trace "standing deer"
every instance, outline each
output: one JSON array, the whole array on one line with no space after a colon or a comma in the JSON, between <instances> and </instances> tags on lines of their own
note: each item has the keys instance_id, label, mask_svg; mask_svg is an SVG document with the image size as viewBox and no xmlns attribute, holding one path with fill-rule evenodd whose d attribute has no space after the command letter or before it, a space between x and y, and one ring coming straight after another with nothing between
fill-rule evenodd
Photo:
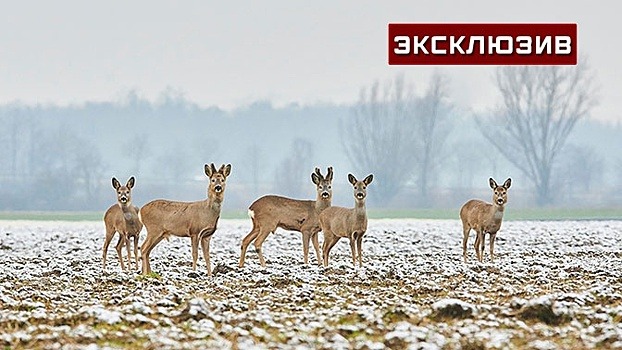
<instances>
[{"instance_id":1,"label":"standing deer","mask_svg":"<svg viewBox=\"0 0 622 350\"><path fill-rule=\"evenodd\" d=\"M147 236L141 248L142 260L142 275L151 274L149 255L153 248L163 239L172 235L180 237L190 237L191 241L193 264L192 269L196 270L198 255L198 246L200 241L209 276L211 277L211 270L209 248L210 240L216 229L218 220L221 212L221 207L224 197L226 178L231 174L231 165L223 165L217 171L213 163L209 165L205 164L204 171L210 180L207 190L207 199L195 202L181 202L166 200L155 200L146 204L140 211L140 218L147 230Z\"/></svg>"},{"instance_id":2,"label":"standing deer","mask_svg":"<svg viewBox=\"0 0 622 350\"><path fill-rule=\"evenodd\" d=\"M481 262L483 258L485 236L486 232L490 234L490 253L491 261L494 261L494 244L497 233L501 226L505 207L507 200L507 191L511 185L511 178L507 179L502 186L498 185L492 177L489 181L490 186L493 190L493 197L492 204L479 200L474 199L470 200L463 205L460 211L460 216L463 227L463 239L462 244L464 261L467 262L467 253L466 251L469 234L471 229L476 231L475 249L477 259Z\"/></svg>"},{"instance_id":3,"label":"standing deer","mask_svg":"<svg viewBox=\"0 0 622 350\"><path fill-rule=\"evenodd\" d=\"M367 187L373 180L373 175L371 174L361 181L357 180L354 175L348 173L348 180L353 185L355 204L355 208L331 207L326 209L320 215L320 223L324 238L323 247L322 246L324 267L328 267L328 259L330 251L340 238L348 237L350 244L353 263L356 268L357 250L358 254L359 267L362 267L362 239L367 229L367 217L365 203Z\"/></svg>"},{"instance_id":4,"label":"standing deer","mask_svg":"<svg viewBox=\"0 0 622 350\"><path fill-rule=\"evenodd\" d=\"M333 171L332 167L328 167L326 178L322 175L319 168L315 168L315 172L311 174L312 181L316 186L317 200L299 200L273 195L264 196L253 202L249 208L249 212L253 225L252 230L242 239L239 267L243 267L248 246L253 240L262 268L266 263L262 253L262 244L269 234L274 232L278 227L288 230L302 232L304 263L308 263L309 240L312 240L316 253L318 264L321 264L318 238L318 234L320 230L319 215L322 211L331 206Z\"/></svg>"},{"instance_id":5,"label":"standing deer","mask_svg":"<svg viewBox=\"0 0 622 350\"><path fill-rule=\"evenodd\" d=\"M131 261L130 255L131 247L130 237L134 239L134 247L135 267L138 268L138 239L143 226L138 217L139 208L131 204L131 191L135 184L135 178L131 177L123 187L114 176L112 179L112 185L117 194L117 203L109 208L104 215L104 221L106 229L106 234L103 249L103 270L105 271L106 265L107 251L110 243L116 232L119 232L119 239L116 248L122 271L125 270L121 251L124 244L127 248L128 268L129 270Z\"/></svg>"}]
</instances>

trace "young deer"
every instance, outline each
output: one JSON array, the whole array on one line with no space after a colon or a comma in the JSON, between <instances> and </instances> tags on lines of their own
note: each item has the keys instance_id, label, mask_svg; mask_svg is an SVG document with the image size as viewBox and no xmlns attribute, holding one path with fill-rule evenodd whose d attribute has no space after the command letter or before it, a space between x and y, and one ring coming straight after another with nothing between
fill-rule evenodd
<instances>
[{"instance_id":1,"label":"young deer","mask_svg":"<svg viewBox=\"0 0 622 350\"><path fill-rule=\"evenodd\" d=\"M348 174L348 180L354 187L355 208L331 207L326 209L320 215L320 223L324 238L323 247L323 257L324 267L328 266L328 259L330 251L340 238L347 237L350 242L353 263L356 268L357 249L358 255L359 266L362 267L362 239L367 229L367 219L365 202L367 187L373 180L373 175L371 174L361 181L357 180L352 174Z\"/></svg>"},{"instance_id":2,"label":"young deer","mask_svg":"<svg viewBox=\"0 0 622 350\"><path fill-rule=\"evenodd\" d=\"M222 165L218 171L213 164L204 166L205 172L210 180L207 190L207 199L195 202L181 202L166 200L155 200L148 203L140 210L140 218L147 230L147 236L141 248L142 260L142 275L151 273L149 255L153 248L163 239L172 235L180 237L190 237L191 241L193 264L192 269L196 270L198 255L198 246L200 241L207 268L208 276L211 276L211 270L209 248L210 240L216 229L224 196L226 178L230 175L231 165Z\"/></svg>"},{"instance_id":3,"label":"young deer","mask_svg":"<svg viewBox=\"0 0 622 350\"><path fill-rule=\"evenodd\" d=\"M319 215L323 210L331 206L333 171L332 167L328 167L326 178L322 175L319 168L315 168L315 172L311 174L312 181L316 186L317 200L298 200L272 195L262 197L253 202L249 208L249 212L253 225L252 230L242 239L239 267L243 267L248 246L253 240L262 268L266 264L262 252L262 244L269 234L274 232L278 227L292 231L302 232L304 263L308 263L309 240L312 240L316 253L318 264L321 264L318 238L318 234L320 230Z\"/></svg>"},{"instance_id":4,"label":"young deer","mask_svg":"<svg viewBox=\"0 0 622 350\"><path fill-rule=\"evenodd\" d=\"M104 215L104 221L106 229L106 234L103 249L103 270L105 271L106 266L107 250L112 239L117 231L119 234L119 239L116 248L122 271L125 270L121 252L123 245L126 245L128 258L128 269L130 268L131 256L130 252L131 248L130 238L134 239L134 247L135 267L138 268L138 239L143 226L138 217L139 208L131 204L131 191L135 184L135 178L131 177L123 187L114 176L112 179L112 185L117 194L117 203L109 208Z\"/></svg>"},{"instance_id":5,"label":"young deer","mask_svg":"<svg viewBox=\"0 0 622 350\"><path fill-rule=\"evenodd\" d=\"M467 253L466 251L469 234L471 229L476 231L475 249L477 259L481 262L483 258L485 236L486 232L490 234L490 253L491 261L494 261L494 245L496 234L501 226L505 205L507 202L507 191L511 185L511 180L509 177L501 187L496 183L494 179L490 178L489 181L490 186L493 190L493 199L492 204L476 199L470 200L463 205L460 211L460 216L463 226L463 240L462 244L464 261L467 262Z\"/></svg>"}]
</instances>

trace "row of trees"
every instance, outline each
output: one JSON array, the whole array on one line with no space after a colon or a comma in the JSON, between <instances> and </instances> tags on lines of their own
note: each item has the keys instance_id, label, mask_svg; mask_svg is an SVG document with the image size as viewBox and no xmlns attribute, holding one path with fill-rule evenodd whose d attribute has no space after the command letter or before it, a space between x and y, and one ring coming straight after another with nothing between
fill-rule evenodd
<instances>
[{"instance_id":1,"label":"row of trees","mask_svg":"<svg viewBox=\"0 0 622 350\"><path fill-rule=\"evenodd\" d=\"M110 177L135 175L139 181L138 197L173 196L180 199L196 198L203 185L200 169L204 162L231 162L234 166L228 204L241 209L258 195L270 192L301 198L313 195L309 174L315 166L334 166L338 173L352 171L362 176L372 172L375 178L370 205L435 206L435 195L440 186L479 186L474 179L494 175L518 177L507 168L512 166L533 183L538 204L547 205L553 201L552 183L559 187L559 174L571 174L562 181L565 186L588 191L591 184L599 181L604 165L602 157L592 149L569 145L567 140L576 123L586 116L595 103L590 71L583 63L575 67L503 67L496 71L495 79L501 98L496 108L479 114L465 113L452 105L448 78L440 74L432 75L424 90L419 90L402 76L361 89L359 100L349 109L340 106L292 107L276 109L264 102L230 113L211 108L201 109L178 96L165 100L165 105L154 105L133 95L129 102L118 104L94 104L79 108L0 106L0 165L0 209L97 209L110 203ZM350 199L349 191L336 191L337 203ZM336 181L345 181L344 174L336 176Z\"/></svg>"},{"instance_id":2,"label":"row of trees","mask_svg":"<svg viewBox=\"0 0 622 350\"><path fill-rule=\"evenodd\" d=\"M343 120L341 126L343 147L352 164L361 172L370 170L376 174L379 199L383 202L389 202L402 188L410 183L416 184L422 203L428 203L430 180L437 175L436 171L448 156L446 141L453 124L451 117L452 106L447 93L448 80L440 74L434 74L423 94L417 94L413 86L404 81L403 76L399 76L383 85L377 82L361 90L359 101L352 110L351 117ZM538 205L549 205L553 199L552 190L553 172L569 135L579 120L587 115L595 104L595 93L592 82L594 76L584 62L572 67L500 67L494 77L502 100L493 110L475 116L479 132L488 143L474 143L480 156L473 160L464 154L465 167L489 155L491 146L533 183ZM588 169L586 176L598 169Z\"/></svg>"}]
</instances>

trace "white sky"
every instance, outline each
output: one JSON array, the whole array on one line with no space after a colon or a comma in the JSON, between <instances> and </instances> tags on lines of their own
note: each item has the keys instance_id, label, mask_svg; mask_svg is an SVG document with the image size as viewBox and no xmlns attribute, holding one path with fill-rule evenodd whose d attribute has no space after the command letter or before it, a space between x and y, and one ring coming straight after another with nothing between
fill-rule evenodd
<instances>
[{"instance_id":1,"label":"white sky","mask_svg":"<svg viewBox=\"0 0 622 350\"><path fill-rule=\"evenodd\" d=\"M416 85L422 86L435 68L387 66L387 22L577 22L579 26L579 52L588 58L597 75L600 105L593 110L593 118L622 122L622 74L618 66L619 11L606 5L573 0L550 3L539 1L285 1L103 1L96 4L89 1L1 1L0 5L0 104L16 101L28 103L78 104L87 101L117 100L133 89L141 96L155 101L166 88L178 89L189 99L203 106L215 105L228 109L267 98L277 104L327 102L351 102L356 100L360 89L377 79L386 80L401 72ZM495 91L492 82L493 67L440 67L451 79L451 97L460 107L478 110L495 103Z\"/></svg>"}]
</instances>

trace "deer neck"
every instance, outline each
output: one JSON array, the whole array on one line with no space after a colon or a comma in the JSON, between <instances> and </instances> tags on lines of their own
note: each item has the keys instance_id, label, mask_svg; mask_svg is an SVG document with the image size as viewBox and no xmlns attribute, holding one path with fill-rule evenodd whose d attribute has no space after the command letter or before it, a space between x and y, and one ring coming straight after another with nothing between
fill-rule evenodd
<instances>
[{"instance_id":1,"label":"deer neck","mask_svg":"<svg viewBox=\"0 0 622 350\"><path fill-rule=\"evenodd\" d=\"M493 203L491 208L490 211L491 217L496 221L500 221L503 219L504 211L504 205L499 205L495 203Z\"/></svg>"},{"instance_id":2,"label":"deer neck","mask_svg":"<svg viewBox=\"0 0 622 350\"><path fill-rule=\"evenodd\" d=\"M204 205L205 205L207 210L219 214L221 209L221 205L223 201L224 197L224 190L223 192L217 193L208 193L208 198L204 201Z\"/></svg>"},{"instance_id":3,"label":"deer neck","mask_svg":"<svg viewBox=\"0 0 622 350\"><path fill-rule=\"evenodd\" d=\"M136 214L136 212L131 202L132 201L128 201L125 203L118 202L118 204L124 214Z\"/></svg>"},{"instance_id":4,"label":"deer neck","mask_svg":"<svg viewBox=\"0 0 622 350\"><path fill-rule=\"evenodd\" d=\"M366 215L366 211L365 200L363 199L355 199L355 203L354 212L356 216L364 216Z\"/></svg>"},{"instance_id":5,"label":"deer neck","mask_svg":"<svg viewBox=\"0 0 622 350\"><path fill-rule=\"evenodd\" d=\"M128 225L129 225L133 228L135 228L136 223L138 220L138 213L136 209L131 203L129 200L128 202L124 203L119 203L120 208L121 208L124 220L127 226Z\"/></svg>"},{"instance_id":6,"label":"deer neck","mask_svg":"<svg viewBox=\"0 0 622 350\"><path fill-rule=\"evenodd\" d=\"M331 206L331 198L322 198L320 194L318 194L317 198L314 204L315 205L315 209L318 213Z\"/></svg>"}]
</instances>

